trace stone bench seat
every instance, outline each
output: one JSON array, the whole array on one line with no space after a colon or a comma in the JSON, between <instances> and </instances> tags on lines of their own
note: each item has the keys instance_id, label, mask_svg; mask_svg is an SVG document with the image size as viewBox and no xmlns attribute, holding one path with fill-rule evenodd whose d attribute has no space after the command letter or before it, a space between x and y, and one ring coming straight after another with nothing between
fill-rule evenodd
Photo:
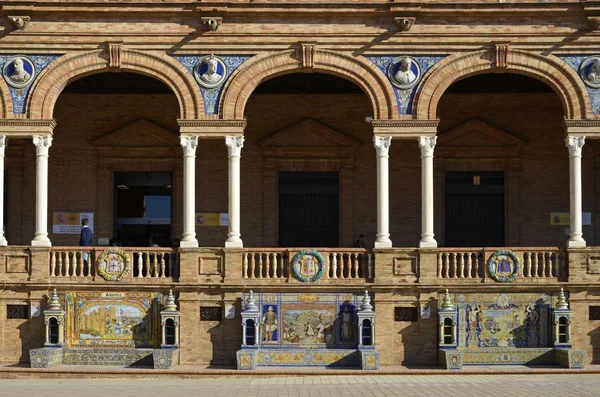
<instances>
[{"instance_id":1,"label":"stone bench seat","mask_svg":"<svg viewBox=\"0 0 600 397\"><path fill-rule=\"evenodd\" d=\"M156 369L171 369L178 360L178 349L127 348L106 348L54 347L47 347L43 348L30 350L30 362L32 368L47 368L59 365L98 365L102 366L111 365L124 367L125 366L140 366L153 367Z\"/></svg>"},{"instance_id":2,"label":"stone bench seat","mask_svg":"<svg viewBox=\"0 0 600 397\"><path fill-rule=\"evenodd\" d=\"M585 361L585 351L581 350L566 348L540 347L542 348L492 348L470 349L461 348L455 349L439 349L439 363L447 369L460 369L464 365L559 365L570 369L583 368Z\"/></svg>"},{"instance_id":3,"label":"stone bench seat","mask_svg":"<svg viewBox=\"0 0 600 397\"><path fill-rule=\"evenodd\" d=\"M237 357L238 369L243 370L247 370L256 369L256 367L287 366L303 366L350 367L360 367L363 369L379 369L379 353L374 350L342 349L277 349L261 348L257 349L247 348L237 351Z\"/></svg>"}]
</instances>

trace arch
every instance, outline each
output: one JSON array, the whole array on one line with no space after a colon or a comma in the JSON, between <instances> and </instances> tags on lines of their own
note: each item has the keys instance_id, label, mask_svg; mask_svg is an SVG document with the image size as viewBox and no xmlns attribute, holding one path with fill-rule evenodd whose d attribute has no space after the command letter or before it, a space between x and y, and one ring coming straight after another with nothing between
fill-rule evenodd
<instances>
[{"instance_id":1,"label":"arch","mask_svg":"<svg viewBox=\"0 0 600 397\"><path fill-rule=\"evenodd\" d=\"M310 71L327 73L347 79L358 85L367 95L373 106L373 119L392 119L396 118L395 96L387 77L373 64L362 57L357 57L325 50L315 49L312 59L314 67ZM219 110L223 119L243 119L245 106L251 94L262 82L281 75L306 71L301 60L298 59L296 50L287 50L253 58L237 70L226 85L219 106Z\"/></svg>"},{"instance_id":2,"label":"arch","mask_svg":"<svg viewBox=\"0 0 600 397\"><path fill-rule=\"evenodd\" d=\"M181 119L197 119L204 116L202 97L195 81L185 67L172 58L164 54L151 53L122 48L120 54L118 68L110 67L110 63L115 62L110 57L107 50L99 50L65 55L52 63L42 72L32 88L27 104L27 111L31 119L51 119L56 101L63 90L70 82L92 74L115 71L124 71L142 74L158 79L170 88L176 96L179 102Z\"/></svg>"},{"instance_id":3,"label":"arch","mask_svg":"<svg viewBox=\"0 0 600 397\"><path fill-rule=\"evenodd\" d=\"M13 116L13 112L12 97L11 99L9 88L4 79L0 77L0 118L6 118Z\"/></svg>"},{"instance_id":4,"label":"arch","mask_svg":"<svg viewBox=\"0 0 600 397\"><path fill-rule=\"evenodd\" d=\"M562 103L565 119L583 119L592 114L590 102L584 83L575 71L570 66L560 59L552 55L547 56L526 51L507 48L505 68L497 67L497 54L497 50L484 50L462 54L454 54L439 62L424 78L415 97L413 108L413 116L418 119L436 119L439 100L449 86L459 80L473 75L492 72L505 72L525 75L544 82L554 90Z\"/></svg>"}]
</instances>

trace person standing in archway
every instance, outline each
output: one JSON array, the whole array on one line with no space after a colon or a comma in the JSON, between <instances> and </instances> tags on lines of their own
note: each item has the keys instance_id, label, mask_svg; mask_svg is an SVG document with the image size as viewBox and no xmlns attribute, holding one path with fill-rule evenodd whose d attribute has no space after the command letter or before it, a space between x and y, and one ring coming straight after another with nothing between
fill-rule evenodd
<instances>
[{"instance_id":1,"label":"person standing in archway","mask_svg":"<svg viewBox=\"0 0 600 397\"><path fill-rule=\"evenodd\" d=\"M79 246L89 247L92 246L92 241L93 233L89 226L89 218L83 218L81 223L82 227L80 235ZM89 262L89 252L82 252L83 268L83 273L86 277L89 273L88 260Z\"/></svg>"}]
</instances>

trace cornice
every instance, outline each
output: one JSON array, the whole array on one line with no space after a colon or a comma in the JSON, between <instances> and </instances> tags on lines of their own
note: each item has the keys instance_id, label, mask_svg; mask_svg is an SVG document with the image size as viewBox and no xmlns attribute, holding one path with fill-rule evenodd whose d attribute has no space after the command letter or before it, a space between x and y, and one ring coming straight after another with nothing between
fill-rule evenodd
<instances>
[{"instance_id":1,"label":"cornice","mask_svg":"<svg viewBox=\"0 0 600 397\"><path fill-rule=\"evenodd\" d=\"M0 119L0 134L16 137L30 137L34 135L43 135L47 134L52 135L54 129L56 125L56 121L52 119Z\"/></svg>"},{"instance_id":2,"label":"cornice","mask_svg":"<svg viewBox=\"0 0 600 397\"><path fill-rule=\"evenodd\" d=\"M191 120L181 119L178 120L181 135L194 135L203 138L217 138L221 137L242 135L247 124L246 120L224 120L220 119L210 120Z\"/></svg>"},{"instance_id":3,"label":"cornice","mask_svg":"<svg viewBox=\"0 0 600 397\"><path fill-rule=\"evenodd\" d=\"M565 130L566 135L577 136L583 135L591 139L600 139L600 119L593 119L589 120L582 119L578 120L564 120L564 124Z\"/></svg>"},{"instance_id":4,"label":"cornice","mask_svg":"<svg viewBox=\"0 0 600 397\"><path fill-rule=\"evenodd\" d=\"M437 127L439 123L439 120L416 120L372 120L373 129L374 135L385 136L390 136L400 138L412 138L422 136L435 136L437 132Z\"/></svg>"}]
</instances>

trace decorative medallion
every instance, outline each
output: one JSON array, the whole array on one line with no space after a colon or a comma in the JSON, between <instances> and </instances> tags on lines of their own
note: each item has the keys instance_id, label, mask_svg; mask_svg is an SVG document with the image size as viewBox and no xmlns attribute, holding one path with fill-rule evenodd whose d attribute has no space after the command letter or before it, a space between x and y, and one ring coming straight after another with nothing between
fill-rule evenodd
<instances>
[{"instance_id":1,"label":"decorative medallion","mask_svg":"<svg viewBox=\"0 0 600 397\"><path fill-rule=\"evenodd\" d=\"M325 263L323 258L319 252L313 249L314 250L301 250L292 258L292 270L294 277L303 282L314 282L320 279L324 272L324 265Z\"/></svg>"},{"instance_id":2,"label":"decorative medallion","mask_svg":"<svg viewBox=\"0 0 600 397\"><path fill-rule=\"evenodd\" d=\"M108 281L120 281L129 274L130 268L130 260L128 255L121 249L110 249L103 252L97 259L97 273L103 278Z\"/></svg>"},{"instance_id":3,"label":"decorative medallion","mask_svg":"<svg viewBox=\"0 0 600 397\"><path fill-rule=\"evenodd\" d=\"M488 273L493 279L499 282L511 282L516 278L519 272L520 262L516 255L509 250L498 250L492 254L488 260Z\"/></svg>"},{"instance_id":4,"label":"decorative medallion","mask_svg":"<svg viewBox=\"0 0 600 397\"><path fill-rule=\"evenodd\" d=\"M421 69L418 62L410 56L401 56L397 58L389 65L387 73L393 85L400 89L406 90L411 88L417 84L421 77Z\"/></svg>"},{"instance_id":5,"label":"decorative medallion","mask_svg":"<svg viewBox=\"0 0 600 397\"><path fill-rule=\"evenodd\" d=\"M31 84L35 77L36 72L34 62L24 55L16 55L6 61L3 70L3 76L9 86L19 89L24 88Z\"/></svg>"},{"instance_id":6,"label":"decorative medallion","mask_svg":"<svg viewBox=\"0 0 600 397\"><path fill-rule=\"evenodd\" d=\"M593 88L600 88L600 56L596 55L584 59L579 68L579 73L585 84Z\"/></svg>"},{"instance_id":7,"label":"decorative medallion","mask_svg":"<svg viewBox=\"0 0 600 397\"><path fill-rule=\"evenodd\" d=\"M205 88L214 88L223 84L227 78L228 72L227 66L223 60L213 55L209 55L198 61L194 67L194 77L201 86Z\"/></svg>"}]
</instances>

